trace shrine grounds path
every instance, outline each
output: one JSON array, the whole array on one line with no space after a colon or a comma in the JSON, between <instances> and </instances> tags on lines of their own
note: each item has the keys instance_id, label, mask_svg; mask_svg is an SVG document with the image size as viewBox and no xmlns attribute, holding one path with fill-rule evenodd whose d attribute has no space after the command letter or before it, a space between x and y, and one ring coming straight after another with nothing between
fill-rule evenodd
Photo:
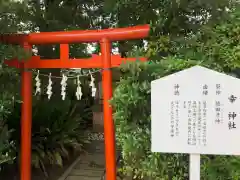
<instances>
[{"instance_id":1,"label":"shrine grounds path","mask_svg":"<svg viewBox=\"0 0 240 180\"><path fill-rule=\"evenodd\" d=\"M100 139L92 141L89 145L88 144L87 151L88 153L77 158L75 161L65 172L58 180L105 180L104 176L105 168L104 144L104 139L98 140ZM119 154L119 150L118 153L116 154ZM92 132L95 133L97 132Z\"/></svg>"}]
</instances>

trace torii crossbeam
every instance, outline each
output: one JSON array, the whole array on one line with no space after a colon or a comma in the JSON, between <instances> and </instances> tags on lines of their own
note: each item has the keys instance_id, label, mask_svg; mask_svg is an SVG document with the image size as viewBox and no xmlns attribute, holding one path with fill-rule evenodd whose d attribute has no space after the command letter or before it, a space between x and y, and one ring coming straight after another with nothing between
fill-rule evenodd
<instances>
[{"instance_id":1,"label":"torii crossbeam","mask_svg":"<svg viewBox=\"0 0 240 180\"><path fill-rule=\"evenodd\" d=\"M111 42L123 40L138 39L147 37L150 29L149 25L143 25L141 26L137 26L125 28L108 29L100 30L71 31L53 32L47 32L24 34L20 34L0 35L0 43L11 44L17 44L22 46L27 50L32 50L32 45L47 44L60 44L60 59L41 60L39 56L33 56L26 61L20 61L16 59L5 61L5 63L11 67L22 68L21 94L22 96L21 133L21 180L31 180L31 137L32 115L32 73L27 69L40 68L102 68L103 96L104 128L105 150L106 178L108 180L116 180L116 166L115 162L116 158L115 153L115 132L111 106L108 101L112 98L112 75L111 68L116 67L125 62L130 61L135 61L136 58L121 58L120 55L111 55ZM89 43L91 42L100 42L101 55L92 55L92 57L87 59L69 59L69 43ZM146 58L137 58L141 61L146 61Z\"/></svg>"}]
</instances>

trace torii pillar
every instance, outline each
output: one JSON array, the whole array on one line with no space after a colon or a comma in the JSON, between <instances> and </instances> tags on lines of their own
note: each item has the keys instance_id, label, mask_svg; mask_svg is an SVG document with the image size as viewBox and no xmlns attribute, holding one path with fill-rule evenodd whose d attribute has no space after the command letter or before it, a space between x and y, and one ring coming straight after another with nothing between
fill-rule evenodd
<instances>
[{"instance_id":1,"label":"torii pillar","mask_svg":"<svg viewBox=\"0 0 240 180\"><path fill-rule=\"evenodd\" d=\"M109 101L112 97L112 75L111 68L119 66L123 63L129 61L135 61L137 58L121 58L120 55L111 55L111 42L116 41L144 38L148 36L150 28L149 25L143 25L141 26L137 26L125 28L121 28L100 30L70 31L31 33L27 35L23 34L0 35L0 43L11 44L17 44L22 45L26 50L31 50L32 45L47 44L60 44L60 59L55 59L41 60L39 56L33 56L27 61L20 61L16 59L7 61L4 62L9 66L22 69L22 79L21 83L22 95L23 104L22 102L21 129L21 180L31 180L31 138L32 116L32 73L27 70L36 68L40 69L47 68L102 68L103 96L104 129L105 149L106 179L109 180L116 180L116 171L115 138L115 131L112 113L112 109ZM69 43L88 43L92 42L99 42L101 49L101 55L92 55L92 57L87 59L69 59ZM137 60L146 61L144 57Z\"/></svg>"}]
</instances>

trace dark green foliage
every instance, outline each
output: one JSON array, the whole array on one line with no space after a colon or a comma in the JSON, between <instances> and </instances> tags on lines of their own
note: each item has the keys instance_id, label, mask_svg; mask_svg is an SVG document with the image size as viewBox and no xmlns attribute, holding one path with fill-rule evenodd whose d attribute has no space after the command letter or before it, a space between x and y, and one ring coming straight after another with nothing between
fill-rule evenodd
<instances>
[{"instance_id":1,"label":"dark green foliage","mask_svg":"<svg viewBox=\"0 0 240 180\"><path fill-rule=\"evenodd\" d=\"M35 168L40 168L46 173L45 165L50 164L63 166L63 159L69 158L69 153L72 153L82 151L83 145L88 142L83 137L84 130L82 127L83 122L87 120L91 121L91 116L88 118L89 114L85 114L88 107L82 103L75 101L66 100L63 104L61 100L55 101L51 101L42 99L41 101L36 101L33 107L32 142L32 163ZM19 103L16 103L14 111L8 120L9 127L15 130L12 135L12 140L16 142L16 148L19 152L20 148L20 112L21 108ZM83 121L83 116L80 115L83 114L87 117ZM91 113L91 110L87 112Z\"/></svg>"},{"instance_id":2,"label":"dark green foliage","mask_svg":"<svg viewBox=\"0 0 240 180\"><path fill-rule=\"evenodd\" d=\"M1 169L3 164L10 163L12 163L16 156L15 151L15 146L14 141L12 141L10 140L10 136L12 132L12 131L9 130L7 125L5 124L1 124L0 129L0 171Z\"/></svg>"},{"instance_id":3,"label":"dark green foliage","mask_svg":"<svg viewBox=\"0 0 240 180\"><path fill-rule=\"evenodd\" d=\"M116 134L118 143L122 149L123 159L124 165L122 171L134 179L155 180L184 180L188 179L188 156L180 154L151 153L150 148L150 127L151 123L150 110L150 84L152 80L174 73L197 64L219 71L229 73L234 69L239 67L239 43L236 43L240 33L239 28L239 9L235 9L233 12L229 12L229 16L228 20L223 20L220 24L204 26L198 33L190 35L180 41L168 41L176 46L169 49L174 52L174 56L163 57L158 55L158 48L165 48L161 44L155 43L154 49L149 48L147 51L154 60L147 63L135 63L129 64L121 68L123 75L115 90L112 102L114 109L114 116L116 127ZM224 180L239 180L240 159L236 156L202 156L202 160L201 179L206 180L213 180L217 179ZM154 42L158 42L157 38Z\"/></svg>"},{"instance_id":4,"label":"dark green foliage","mask_svg":"<svg viewBox=\"0 0 240 180\"><path fill-rule=\"evenodd\" d=\"M150 82L158 77L171 73L172 71L176 71L196 63L197 62L190 63L180 59L166 59L166 62L158 63L150 62L152 63L140 63L130 64L122 69L124 75L120 81L114 93L114 97L112 103L114 106L114 116L116 125L117 137L118 142L122 149L124 163L123 170L126 174L130 174L137 179L140 179L144 177L150 177L156 179L156 177L161 177L158 179L174 179L176 174L183 179L187 179L187 162L188 158L186 156L178 155L161 155L157 153L150 153L150 125L151 121L150 116ZM173 65L170 69L169 65Z\"/></svg>"}]
</instances>

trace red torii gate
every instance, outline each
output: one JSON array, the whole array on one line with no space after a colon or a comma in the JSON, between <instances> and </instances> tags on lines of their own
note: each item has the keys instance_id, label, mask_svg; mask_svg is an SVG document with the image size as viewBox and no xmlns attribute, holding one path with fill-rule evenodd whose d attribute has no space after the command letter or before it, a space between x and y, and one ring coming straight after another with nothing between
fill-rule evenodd
<instances>
[{"instance_id":1,"label":"red torii gate","mask_svg":"<svg viewBox=\"0 0 240 180\"><path fill-rule=\"evenodd\" d=\"M27 69L40 68L103 68L102 74L103 90L103 101L104 123L105 154L106 166L106 180L116 180L115 134L113 118L112 117L112 109L108 101L112 98L112 77L111 68L119 66L124 62L129 61L135 61L137 58L123 58L119 55L111 55L111 42L130 39L138 39L147 37L150 29L149 25L142 25L133 27L98 30L88 30L82 31L78 30L74 31L47 32L24 34L6 34L0 36L0 43L11 44L17 44L22 46L27 50L31 51L32 45L47 44L60 44L60 59L45 59L41 61L40 56L33 56L26 61L21 61L15 59L4 62L9 66L22 69L21 88L22 101L21 128L21 180L31 180L31 137L32 115L32 72ZM100 42L101 55L92 55L92 57L87 59L69 59L69 43L89 43L92 42ZM139 60L143 61L147 60L144 58L139 58Z\"/></svg>"}]
</instances>

